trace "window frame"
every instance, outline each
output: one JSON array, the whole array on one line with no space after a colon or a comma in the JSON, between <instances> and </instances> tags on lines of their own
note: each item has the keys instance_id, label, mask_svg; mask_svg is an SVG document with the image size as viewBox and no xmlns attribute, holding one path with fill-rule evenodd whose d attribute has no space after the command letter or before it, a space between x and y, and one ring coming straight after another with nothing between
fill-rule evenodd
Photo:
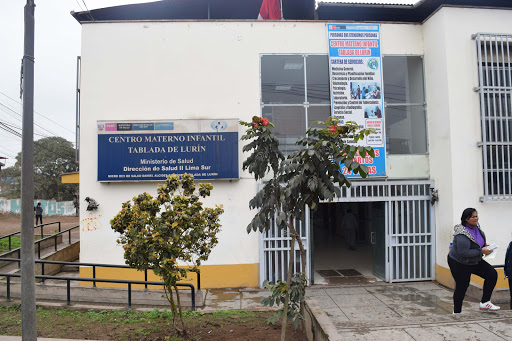
<instances>
[{"instance_id":1,"label":"window frame","mask_svg":"<svg viewBox=\"0 0 512 341\"><path fill-rule=\"evenodd\" d=\"M387 133L387 126L385 126L386 132L386 155L429 155L429 142L428 119L428 115L426 97L426 83L425 70L424 55L416 54L382 54L382 63L384 66L384 59L388 57L420 57L422 65L421 72L422 70L423 96L423 102L399 103L390 103L385 100L386 89L385 88L384 69L382 75L383 98L384 114L386 118L386 113L385 111L387 107L393 108L410 107L422 107L424 112L425 118L425 143L426 148L425 152L419 153L407 153L409 154L392 153L389 148L390 148L390 144L387 140L389 137ZM387 124L388 120L385 120L385 124Z\"/></svg>"},{"instance_id":2,"label":"window frame","mask_svg":"<svg viewBox=\"0 0 512 341\"><path fill-rule=\"evenodd\" d=\"M307 57L312 56L324 56L328 61L328 55L323 53L310 53L306 54L302 53L262 53L260 56L259 70L260 92L260 114L263 114L265 107L296 107L303 108L306 127L306 132L309 127L309 117L308 113L310 107L327 107L329 110L329 116L331 116L331 96L329 75L329 71L327 70L329 89L328 93L329 95L329 99L328 103L312 103L308 102L308 89L307 66ZM266 56L279 56L283 57L290 56L302 56L304 65L303 69L304 85L304 101L301 103L288 103L266 104L263 101L263 80L262 59ZM301 134L305 134L304 130Z\"/></svg>"}]
</instances>

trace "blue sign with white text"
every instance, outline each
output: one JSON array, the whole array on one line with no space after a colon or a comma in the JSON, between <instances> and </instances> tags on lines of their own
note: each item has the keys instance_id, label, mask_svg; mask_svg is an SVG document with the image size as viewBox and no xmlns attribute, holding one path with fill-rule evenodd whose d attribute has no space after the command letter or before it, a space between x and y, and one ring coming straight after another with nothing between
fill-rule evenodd
<instances>
[{"instance_id":1,"label":"blue sign with white text","mask_svg":"<svg viewBox=\"0 0 512 341\"><path fill-rule=\"evenodd\" d=\"M98 181L138 181L165 180L168 175L175 174L180 175L186 173L192 174L196 179L239 179L238 143L238 132L229 131L217 132L219 131L184 133L160 132L154 124L154 130L150 132L146 131L151 125L133 123L131 131L107 131L103 130L98 135ZM122 129L128 126L125 122Z\"/></svg>"}]
</instances>

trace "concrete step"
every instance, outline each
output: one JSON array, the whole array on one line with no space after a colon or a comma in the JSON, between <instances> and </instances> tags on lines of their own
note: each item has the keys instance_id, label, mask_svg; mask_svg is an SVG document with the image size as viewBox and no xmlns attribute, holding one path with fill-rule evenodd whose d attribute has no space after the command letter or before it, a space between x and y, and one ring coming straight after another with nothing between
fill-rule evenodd
<instances>
[{"instance_id":1,"label":"concrete step","mask_svg":"<svg viewBox=\"0 0 512 341\"><path fill-rule=\"evenodd\" d=\"M511 299L509 288L495 288L491 297L491 301L496 304L509 304ZM466 296L473 298L479 301L482 299L483 287L479 285L471 282L466 293Z\"/></svg>"},{"instance_id":2,"label":"concrete step","mask_svg":"<svg viewBox=\"0 0 512 341\"><path fill-rule=\"evenodd\" d=\"M41 250L41 260L58 261L71 262L76 260L79 258L80 246L80 240L71 240L71 244L68 244L69 240L67 238L64 242L57 245L57 251L55 251L55 247L53 246ZM46 264L36 263L35 268L35 275L54 275L62 272L62 268L67 266L66 265L52 264ZM2 261L4 262L0 262L0 273L19 273L20 271L18 262ZM66 268L66 274L71 276L78 275L78 266L71 265ZM17 253L5 258L16 258L18 257ZM36 279L37 283L41 281L40 279ZM37 254L34 259L38 259ZM42 270L44 265L44 271Z\"/></svg>"},{"instance_id":3,"label":"concrete step","mask_svg":"<svg viewBox=\"0 0 512 341\"><path fill-rule=\"evenodd\" d=\"M72 273L76 272L77 274L79 271L79 265L63 265L61 268L61 272Z\"/></svg>"}]
</instances>

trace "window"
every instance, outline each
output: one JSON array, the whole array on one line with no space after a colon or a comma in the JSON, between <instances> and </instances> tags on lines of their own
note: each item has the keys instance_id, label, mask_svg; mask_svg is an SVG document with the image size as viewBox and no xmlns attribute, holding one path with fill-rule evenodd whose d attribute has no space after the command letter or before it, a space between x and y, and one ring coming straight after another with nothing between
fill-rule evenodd
<instances>
[{"instance_id":1,"label":"window","mask_svg":"<svg viewBox=\"0 0 512 341\"><path fill-rule=\"evenodd\" d=\"M276 127L276 135L280 143L281 149L286 156L296 149L295 143L316 120L325 121L330 115L330 94L328 56L324 55L262 55L261 60L261 96L262 116L267 117Z\"/></svg>"},{"instance_id":2,"label":"window","mask_svg":"<svg viewBox=\"0 0 512 341\"><path fill-rule=\"evenodd\" d=\"M425 154L428 150L427 143L426 120L426 108L424 92L423 59L421 56L383 56L383 72L386 134L386 145L387 153L392 154Z\"/></svg>"},{"instance_id":3,"label":"window","mask_svg":"<svg viewBox=\"0 0 512 341\"><path fill-rule=\"evenodd\" d=\"M511 163L512 159L512 115L511 111L512 77L512 35L498 34L483 34L479 33L474 36L477 46L479 85L478 90L480 97L480 111L481 123L484 193L482 200L512 200L512 185L511 181L512 171Z\"/></svg>"},{"instance_id":4,"label":"window","mask_svg":"<svg viewBox=\"0 0 512 341\"><path fill-rule=\"evenodd\" d=\"M261 98L262 114L275 124L276 132L282 151L287 155L296 150L295 142L317 120L325 121L330 115L330 98L328 55L262 55L261 60ZM384 98L386 109L385 114L387 146L387 152L391 154L427 154L426 112L424 94L423 61L422 56L385 56L383 60Z\"/></svg>"}]
</instances>

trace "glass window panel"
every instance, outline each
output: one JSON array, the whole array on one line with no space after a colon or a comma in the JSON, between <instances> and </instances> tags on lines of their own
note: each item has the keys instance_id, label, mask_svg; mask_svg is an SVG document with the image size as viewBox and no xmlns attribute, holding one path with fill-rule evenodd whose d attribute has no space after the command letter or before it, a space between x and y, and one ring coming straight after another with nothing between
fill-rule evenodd
<instances>
[{"instance_id":1,"label":"glass window panel","mask_svg":"<svg viewBox=\"0 0 512 341\"><path fill-rule=\"evenodd\" d=\"M427 152L426 127L426 113L423 105L413 106L386 107L385 118L386 116L386 129L387 151L391 154L423 154Z\"/></svg>"},{"instance_id":2,"label":"glass window panel","mask_svg":"<svg viewBox=\"0 0 512 341\"><path fill-rule=\"evenodd\" d=\"M423 68L422 58L419 56L383 56L384 101L388 103L424 103Z\"/></svg>"},{"instance_id":3,"label":"glass window panel","mask_svg":"<svg viewBox=\"0 0 512 341\"><path fill-rule=\"evenodd\" d=\"M267 106L263 108L263 116L268 118L272 122L275 127L275 132L280 144L280 150L286 155L300 148L294 144L298 139L303 136L306 130L305 111L304 107L290 106Z\"/></svg>"},{"instance_id":4,"label":"glass window panel","mask_svg":"<svg viewBox=\"0 0 512 341\"><path fill-rule=\"evenodd\" d=\"M309 103L315 103L330 104L330 94L329 71L329 64L327 55L316 55L312 56L307 56L306 60L307 66L307 99Z\"/></svg>"},{"instance_id":5,"label":"glass window panel","mask_svg":"<svg viewBox=\"0 0 512 341\"><path fill-rule=\"evenodd\" d=\"M314 127L322 127L317 124L313 124L313 122L317 121L321 121L325 122L330 115L331 113L330 106L311 106L307 108L308 116L308 123L307 128Z\"/></svg>"},{"instance_id":6,"label":"glass window panel","mask_svg":"<svg viewBox=\"0 0 512 341\"><path fill-rule=\"evenodd\" d=\"M270 55L261 57L262 102L266 104L296 104L305 102L304 62L304 57L300 55Z\"/></svg>"}]
</instances>

